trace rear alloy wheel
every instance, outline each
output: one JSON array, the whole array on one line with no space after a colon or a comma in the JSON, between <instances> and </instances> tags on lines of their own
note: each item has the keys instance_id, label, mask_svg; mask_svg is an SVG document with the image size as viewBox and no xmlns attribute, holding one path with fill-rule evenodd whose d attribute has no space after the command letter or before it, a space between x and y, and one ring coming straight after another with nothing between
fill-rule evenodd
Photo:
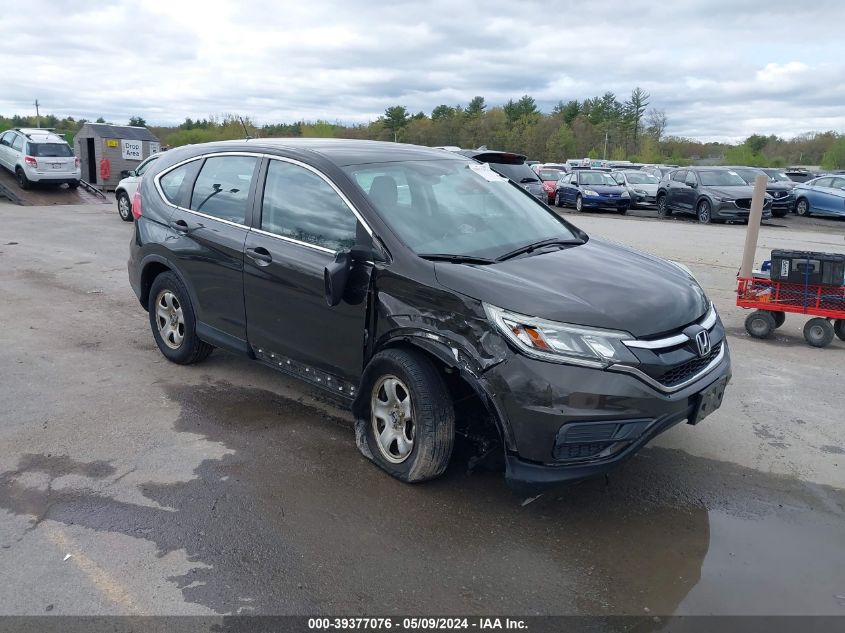
<instances>
[{"instance_id":1,"label":"rear alloy wheel","mask_svg":"<svg viewBox=\"0 0 845 633\"><path fill-rule=\"evenodd\" d=\"M805 325L803 331L805 339L811 346L822 348L827 346L832 342L835 335L834 326L825 318L818 317L809 320Z\"/></svg>"},{"instance_id":2,"label":"rear alloy wheel","mask_svg":"<svg viewBox=\"0 0 845 633\"><path fill-rule=\"evenodd\" d=\"M388 349L377 354L369 363L362 382L370 392L366 418L357 422L362 426L363 437L359 437L359 446L364 454L392 476L406 482L423 481L437 477L445 471L453 451L455 415L452 400L442 376L428 357L414 350Z\"/></svg>"},{"instance_id":3,"label":"rear alloy wheel","mask_svg":"<svg viewBox=\"0 0 845 633\"><path fill-rule=\"evenodd\" d=\"M122 191L117 196L117 202L118 212L121 219L128 222L134 221L131 211L131 202L126 192Z\"/></svg>"},{"instance_id":4,"label":"rear alloy wheel","mask_svg":"<svg viewBox=\"0 0 845 633\"><path fill-rule=\"evenodd\" d=\"M192 364L205 359L214 348L196 335L196 320L187 290L179 278L171 272L164 272L156 277L150 290L148 309L151 328L156 342L162 354L169 360L178 364Z\"/></svg>"},{"instance_id":5,"label":"rear alloy wheel","mask_svg":"<svg viewBox=\"0 0 845 633\"><path fill-rule=\"evenodd\" d=\"M757 310L749 315L745 321L745 326L746 330L752 337L761 339L768 338L777 327L776 321L771 312L761 310Z\"/></svg>"},{"instance_id":6,"label":"rear alloy wheel","mask_svg":"<svg viewBox=\"0 0 845 633\"><path fill-rule=\"evenodd\" d=\"M795 209L796 209L796 213L800 216L805 217L810 215L810 207L809 203L806 198L802 198L797 201Z\"/></svg>"},{"instance_id":7,"label":"rear alloy wheel","mask_svg":"<svg viewBox=\"0 0 845 633\"><path fill-rule=\"evenodd\" d=\"M711 206L709 200L703 199L698 203L696 212L698 220L701 224L708 224L712 221L711 212Z\"/></svg>"},{"instance_id":8,"label":"rear alloy wheel","mask_svg":"<svg viewBox=\"0 0 845 633\"><path fill-rule=\"evenodd\" d=\"M575 206L575 210L580 213L583 209L583 199L581 194L576 195Z\"/></svg>"},{"instance_id":9,"label":"rear alloy wheel","mask_svg":"<svg viewBox=\"0 0 845 633\"><path fill-rule=\"evenodd\" d=\"M668 208L667 200L665 195L660 195L657 200L657 214L659 218L664 219L672 215Z\"/></svg>"},{"instance_id":10,"label":"rear alloy wheel","mask_svg":"<svg viewBox=\"0 0 845 633\"><path fill-rule=\"evenodd\" d=\"M834 331L837 337L841 340L845 341L845 319L839 319L834 322Z\"/></svg>"},{"instance_id":11,"label":"rear alloy wheel","mask_svg":"<svg viewBox=\"0 0 845 633\"><path fill-rule=\"evenodd\" d=\"M31 181L27 177L25 173L22 168L18 167L15 172L16 180L18 184L21 189L26 190L30 189L31 185Z\"/></svg>"}]
</instances>

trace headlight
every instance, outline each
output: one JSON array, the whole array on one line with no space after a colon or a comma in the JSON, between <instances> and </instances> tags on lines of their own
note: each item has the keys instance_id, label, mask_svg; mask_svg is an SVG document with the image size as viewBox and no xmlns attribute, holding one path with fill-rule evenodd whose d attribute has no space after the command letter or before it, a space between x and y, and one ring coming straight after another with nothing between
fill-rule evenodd
<instances>
[{"instance_id":1,"label":"headlight","mask_svg":"<svg viewBox=\"0 0 845 633\"><path fill-rule=\"evenodd\" d=\"M724 198L718 196L714 196L714 199L719 202L732 203L736 200L735 199L726 197Z\"/></svg>"},{"instance_id":2,"label":"headlight","mask_svg":"<svg viewBox=\"0 0 845 633\"><path fill-rule=\"evenodd\" d=\"M488 317L498 328L504 336L526 355L543 360L597 368L605 368L614 363L638 364L638 360L621 341L632 338L630 334L622 331L606 330L556 322L515 313L484 303L484 308Z\"/></svg>"},{"instance_id":3,"label":"headlight","mask_svg":"<svg viewBox=\"0 0 845 633\"><path fill-rule=\"evenodd\" d=\"M599 196L599 195L596 191L589 189L584 189L584 195L591 196Z\"/></svg>"}]
</instances>

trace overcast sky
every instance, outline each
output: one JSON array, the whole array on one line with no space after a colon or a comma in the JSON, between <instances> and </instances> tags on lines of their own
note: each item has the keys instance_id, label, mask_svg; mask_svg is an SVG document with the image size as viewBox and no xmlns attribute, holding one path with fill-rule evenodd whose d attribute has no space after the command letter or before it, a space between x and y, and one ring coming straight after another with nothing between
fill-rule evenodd
<instances>
[{"instance_id":1,"label":"overcast sky","mask_svg":"<svg viewBox=\"0 0 845 633\"><path fill-rule=\"evenodd\" d=\"M138 114L151 124L176 123L186 119L230 112L251 116L258 124L323 119L365 123L396 103L428 113L439 103L465 104L475 95L483 95L490 106L530 93L547 112L560 100L581 99L611 90L623 100L637 84L650 93L652 106L666 110L669 134L712 140L734 140L756 133L792 136L809 131L845 130L845 0L775 0L629 1L427 0L376 2L316 0L298 1L88 0L4 0L0 46L0 114L33 113L37 97L44 112L123 123Z\"/></svg>"}]
</instances>

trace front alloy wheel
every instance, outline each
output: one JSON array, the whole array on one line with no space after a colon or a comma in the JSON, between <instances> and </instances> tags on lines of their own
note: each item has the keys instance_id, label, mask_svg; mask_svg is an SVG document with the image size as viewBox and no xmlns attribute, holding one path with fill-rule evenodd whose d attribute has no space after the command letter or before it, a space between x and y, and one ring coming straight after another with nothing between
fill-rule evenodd
<instances>
[{"instance_id":1,"label":"front alloy wheel","mask_svg":"<svg viewBox=\"0 0 845 633\"><path fill-rule=\"evenodd\" d=\"M583 200L581 195L580 194L576 196L575 206L575 210L580 213L583 209Z\"/></svg>"},{"instance_id":2,"label":"front alloy wheel","mask_svg":"<svg viewBox=\"0 0 845 633\"><path fill-rule=\"evenodd\" d=\"M702 224L707 224L711 222L711 206L709 201L705 199L700 201L697 208L697 213L698 221Z\"/></svg>"},{"instance_id":3,"label":"front alloy wheel","mask_svg":"<svg viewBox=\"0 0 845 633\"><path fill-rule=\"evenodd\" d=\"M665 195L660 195L657 200L657 214L659 218L666 218L669 214L667 202Z\"/></svg>"},{"instance_id":4,"label":"front alloy wheel","mask_svg":"<svg viewBox=\"0 0 845 633\"><path fill-rule=\"evenodd\" d=\"M413 449L415 436L415 427L410 393L406 385L394 375L388 375L381 378L373 388L371 402L371 413L373 432L377 442L377 446L383 457L390 462L396 464L404 462L410 455Z\"/></svg>"},{"instance_id":5,"label":"front alloy wheel","mask_svg":"<svg viewBox=\"0 0 845 633\"><path fill-rule=\"evenodd\" d=\"M810 207L808 201L802 197L796 204L796 213L800 216L810 216Z\"/></svg>"}]
</instances>

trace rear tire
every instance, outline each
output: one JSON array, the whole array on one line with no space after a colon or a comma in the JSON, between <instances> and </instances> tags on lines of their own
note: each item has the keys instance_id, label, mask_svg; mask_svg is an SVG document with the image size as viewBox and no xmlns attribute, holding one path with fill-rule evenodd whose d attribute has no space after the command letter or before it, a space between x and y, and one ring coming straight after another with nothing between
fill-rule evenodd
<instances>
[{"instance_id":1,"label":"rear tire","mask_svg":"<svg viewBox=\"0 0 845 633\"><path fill-rule=\"evenodd\" d=\"M69 189L76 189L80 186L80 182L78 181L71 181L67 183Z\"/></svg>"},{"instance_id":2,"label":"rear tire","mask_svg":"<svg viewBox=\"0 0 845 633\"><path fill-rule=\"evenodd\" d=\"M840 340L845 341L845 319L837 319L834 324L834 331L836 335Z\"/></svg>"},{"instance_id":3,"label":"rear tire","mask_svg":"<svg viewBox=\"0 0 845 633\"><path fill-rule=\"evenodd\" d=\"M772 311L771 313L774 319L776 328L780 328L785 322L786 318L786 313L779 311Z\"/></svg>"},{"instance_id":4,"label":"rear tire","mask_svg":"<svg viewBox=\"0 0 845 633\"><path fill-rule=\"evenodd\" d=\"M131 202L126 192L121 191L117 197L118 214L122 220L129 222L133 221L133 216L131 212Z\"/></svg>"},{"instance_id":5,"label":"rear tire","mask_svg":"<svg viewBox=\"0 0 845 633\"><path fill-rule=\"evenodd\" d=\"M806 217L811 215L811 211L809 201L805 198L801 198L796 202L796 206L795 208L796 212L799 216Z\"/></svg>"},{"instance_id":6,"label":"rear tire","mask_svg":"<svg viewBox=\"0 0 845 633\"><path fill-rule=\"evenodd\" d=\"M749 315L745 321L745 326L746 330L752 337L762 339L768 338L777 327L775 319L770 311L758 310Z\"/></svg>"},{"instance_id":7,"label":"rear tire","mask_svg":"<svg viewBox=\"0 0 845 633\"><path fill-rule=\"evenodd\" d=\"M822 348L828 346L833 340L835 334L833 325L826 318L816 317L808 321L805 325L803 331L805 339L811 346Z\"/></svg>"},{"instance_id":8,"label":"rear tire","mask_svg":"<svg viewBox=\"0 0 845 633\"><path fill-rule=\"evenodd\" d=\"M27 177L25 173L22 168L18 167L15 171L16 180L20 188L24 190L27 190L31 188L31 181Z\"/></svg>"},{"instance_id":9,"label":"rear tire","mask_svg":"<svg viewBox=\"0 0 845 633\"><path fill-rule=\"evenodd\" d=\"M148 305L149 319L154 338L162 354L172 362L185 365L197 363L207 358L214 348L209 344L199 339L196 333L196 319L187 289L173 272L164 272L157 276L151 286Z\"/></svg>"},{"instance_id":10,"label":"rear tire","mask_svg":"<svg viewBox=\"0 0 845 633\"><path fill-rule=\"evenodd\" d=\"M359 446L364 454L390 475L404 482L420 482L438 477L446 470L453 451L455 418L453 403L442 376L429 358L419 351L401 349L387 349L375 355L366 368L362 382L362 397L366 396L365 419L358 422L363 429L363 437L359 437Z\"/></svg>"}]
</instances>

